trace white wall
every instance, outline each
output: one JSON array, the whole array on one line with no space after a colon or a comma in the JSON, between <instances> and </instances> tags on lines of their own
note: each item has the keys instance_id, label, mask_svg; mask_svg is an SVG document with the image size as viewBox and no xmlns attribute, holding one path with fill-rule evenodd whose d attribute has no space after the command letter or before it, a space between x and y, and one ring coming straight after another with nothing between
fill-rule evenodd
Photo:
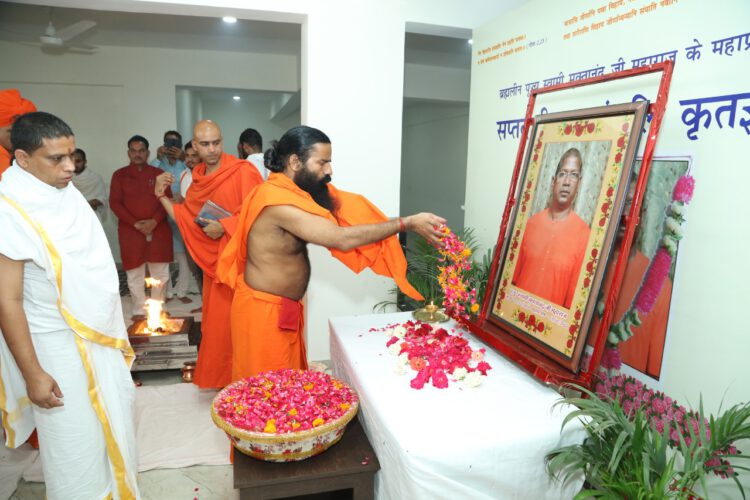
<instances>
[{"instance_id":1,"label":"white wall","mask_svg":"<svg viewBox=\"0 0 750 500\"><path fill-rule=\"evenodd\" d=\"M222 100L214 99L202 99L202 119L212 119L221 126L224 139L224 148L228 153L236 155L236 147L240 134L247 128L255 128L262 135L264 152L270 145L271 140L278 139L288 130L275 122L271 121L271 106L270 102L246 100L236 101L229 99ZM299 123L299 114L293 120Z\"/></svg>"},{"instance_id":2,"label":"white wall","mask_svg":"<svg viewBox=\"0 0 750 500\"><path fill-rule=\"evenodd\" d=\"M746 250L749 240L745 217L750 171L746 157L748 134L738 121L750 118L748 97L738 103L734 127L729 127L729 112L722 115L723 128L718 127L713 114L719 104L703 105L712 115L709 128L700 127L697 140L690 140L682 116L686 109L681 100L736 94L749 95L750 51L744 49L729 56L712 53L712 41L749 32L750 3L743 0L730 0L711 4L683 1L658 6L653 12L640 12L640 8L651 4L651 0L630 0L621 8L566 26L565 20L610 3L591 0L569 3L536 0L474 31L466 212L466 225L479 227L483 242L494 245L519 142L515 139L499 140L495 121L523 118L527 102L525 88L522 96L500 99L497 90L549 78L563 72L567 83L570 73L604 65L607 74L620 56L630 69L632 59L674 50L678 51L666 115L655 154L693 154L693 173L697 182L694 199L688 209L685 237L681 242L670 319L669 339L662 380L665 392L682 403L697 405L702 393L706 411L715 412L723 399L724 407L750 399L750 338L745 317L750 291L750 269ZM568 93L538 101L538 107L547 106L550 112L626 101L636 93L655 97L655 78L646 78ZM542 41L520 52L481 64L478 52L512 37L525 35L525 43ZM603 28L564 40L563 34L604 19ZM696 38L703 45L700 59L687 60L685 50ZM634 8L639 9L636 18L607 25L605 20Z\"/></svg>"},{"instance_id":3,"label":"white wall","mask_svg":"<svg viewBox=\"0 0 750 500\"><path fill-rule=\"evenodd\" d=\"M425 99L458 102L469 102L470 72L464 69L409 63L404 67L404 98Z\"/></svg>"},{"instance_id":4,"label":"white wall","mask_svg":"<svg viewBox=\"0 0 750 500\"><path fill-rule=\"evenodd\" d=\"M295 56L271 56L249 53L230 53L148 48L114 47L101 46L96 54L88 55L77 54L49 55L34 47L0 41L3 64L0 88L17 88L41 110L56 114L69 123L75 132L78 146L86 150L89 167L101 174L108 184L114 170L128 164L126 141L134 134L144 135L152 144L152 156L165 131L177 127L175 89L177 85L258 89L262 90L297 91L299 83L298 62ZM119 261L119 246L117 242L115 218L110 214L104 224L116 261Z\"/></svg>"},{"instance_id":5,"label":"white wall","mask_svg":"<svg viewBox=\"0 0 750 500\"><path fill-rule=\"evenodd\" d=\"M207 0L178 0L155 2L143 0L118 0L106 3L95 0L64 0L58 6L154 13L197 15L215 17L230 14L239 18L303 23L301 72L302 104L302 123L321 128L333 140L334 182L342 188L365 194L389 216L399 215L400 170L404 59L404 30L407 22L473 28L489 15L503 11L515 2L500 5L494 0L475 0L469 9L464 3L442 0L437 4L431 1L384 0L376 2L337 0L314 2L302 0L255 0L250 7L245 0L224 0L218 5ZM332 316L369 312L374 304L385 298L390 282L367 271L356 277L323 252L313 251L311 255L313 272L308 295L307 319L309 356L312 360L329 358L327 319ZM181 59L181 77L175 84L296 91L297 85L288 85L296 70L296 64L282 64L282 68L268 67L280 57L268 58L257 55L215 54L213 58L191 52ZM174 121L174 84L164 86L160 80L176 80L150 64L138 77L145 83L131 86L143 94L156 94L141 105L133 102L130 84L126 87L125 104L139 110L141 117L127 109L122 121L152 136L160 136L165 116ZM143 69L137 60L125 65L102 60L92 65L104 80L112 73L118 75ZM39 81L54 79L55 71L46 71L43 64L36 64L35 78ZM21 63L4 68L4 74L33 71ZM384 162L373 152L374 144L395 161ZM253 59L242 64L236 57Z\"/></svg>"},{"instance_id":6,"label":"white wall","mask_svg":"<svg viewBox=\"0 0 750 500\"><path fill-rule=\"evenodd\" d=\"M429 211L440 215L448 220L448 225L454 230L460 230L464 225L464 213L462 208L466 178L466 159L468 136L468 103L448 103L424 102L407 104L404 109L402 149L401 194L401 213L407 215L423 211ZM408 235L410 240L419 236Z\"/></svg>"}]
</instances>

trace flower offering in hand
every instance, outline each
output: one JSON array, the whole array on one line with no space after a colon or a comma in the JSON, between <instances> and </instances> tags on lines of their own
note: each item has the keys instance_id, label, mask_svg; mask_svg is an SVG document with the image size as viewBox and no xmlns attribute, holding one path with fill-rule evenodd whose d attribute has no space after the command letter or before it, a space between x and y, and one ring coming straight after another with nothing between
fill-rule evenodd
<instances>
[{"instance_id":1,"label":"flower offering in hand","mask_svg":"<svg viewBox=\"0 0 750 500\"><path fill-rule=\"evenodd\" d=\"M443 305L447 315L468 320L470 315L476 313L479 309L476 288L470 288L466 274L472 269L471 251L461 239L446 226L442 226L440 230L443 235L439 248L440 256L438 269L440 273L438 277L438 281L443 291L444 297Z\"/></svg>"}]
</instances>

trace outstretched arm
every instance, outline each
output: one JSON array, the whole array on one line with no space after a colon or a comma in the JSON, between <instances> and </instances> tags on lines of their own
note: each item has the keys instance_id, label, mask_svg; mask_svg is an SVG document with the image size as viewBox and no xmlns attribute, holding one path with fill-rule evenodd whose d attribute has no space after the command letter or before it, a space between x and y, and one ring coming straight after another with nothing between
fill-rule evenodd
<instances>
[{"instance_id":1,"label":"outstretched arm","mask_svg":"<svg viewBox=\"0 0 750 500\"><path fill-rule=\"evenodd\" d=\"M265 212L272 216L278 226L304 241L345 251L364 245L380 241L401 231L402 223L405 230L415 232L434 244L438 244L442 234L437 228L446 222L442 217L429 213L421 213L402 218L396 218L381 223L356 225L342 228L326 218L311 214L295 207L284 205L265 208Z\"/></svg>"},{"instance_id":2,"label":"outstretched arm","mask_svg":"<svg viewBox=\"0 0 750 500\"><path fill-rule=\"evenodd\" d=\"M0 328L10 351L24 379L28 396L33 403L42 408L50 408L64 405L60 399L63 395L55 380L43 370L39 362L32 342L27 320L23 307L23 261L11 260L0 253L0 274L3 278L0 282Z\"/></svg>"}]
</instances>

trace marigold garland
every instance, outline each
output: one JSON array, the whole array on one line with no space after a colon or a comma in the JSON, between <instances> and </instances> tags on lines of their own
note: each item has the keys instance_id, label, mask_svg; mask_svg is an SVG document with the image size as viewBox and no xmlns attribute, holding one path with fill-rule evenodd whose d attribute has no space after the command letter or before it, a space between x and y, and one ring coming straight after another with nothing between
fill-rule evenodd
<instances>
[{"instance_id":1,"label":"marigold garland","mask_svg":"<svg viewBox=\"0 0 750 500\"><path fill-rule=\"evenodd\" d=\"M443 307L449 316L469 320L470 314L474 314L480 309L477 300L477 288L470 288L466 273L471 271L473 263L471 259L472 252L461 239L446 226L442 226L439 230L443 233L441 244L438 248L440 254L438 270L439 270L438 282L442 289L444 296Z\"/></svg>"}]
</instances>

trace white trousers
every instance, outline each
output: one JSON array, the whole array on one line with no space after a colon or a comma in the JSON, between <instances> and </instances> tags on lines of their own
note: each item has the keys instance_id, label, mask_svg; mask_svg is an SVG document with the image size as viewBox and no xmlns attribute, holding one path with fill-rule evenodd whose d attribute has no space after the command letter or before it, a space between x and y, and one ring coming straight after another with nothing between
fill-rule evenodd
<instances>
[{"instance_id":1,"label":"white trousers","mask_svg":"<svg viewBox=\"0 0 750 500\"><path fill-rule=\"evenodd\" d=\"M169 297L175 296L180 297L186 297L189 286L191 273L186 252L176 252L173 254L178 265L178 274L176 283L173 288L171 282L171 278L168 282L167 293Z\"/></svg>"},{"instance_id":2,"label":"white trousers","mask_svg":"<svg viewBox=\"0 0 750 500\"><path fill-rule=\"evenodd\" d=\"M82 500L103 499L110 493L114 499L139 498L136 480L137 460L133 414L135 390L130 373L120 351L82 340L87 363L95 382L95 400L103 409L110 438L110 451L108 455L104 425L95 412L89 389L90 382L73 331L68 330L58 332L32 335L32 341L42 368L56 380L62 392L64 406L45 410L32 404L40 447L40 455L46 486L46 499Z\"/></svg>"},{"instance_id":3,"label":"white trousers","mask_svg":"<svg viewBox=\"0 0 750 500\"><path fill-rule=\"evenodd\" d=\"M148 266L149 276L160 281L162 285L156 286L151 288L151 298L162 301L162 303L165 299L166 285L169 279L169 263L145 263L138 267L126 271L128 286L132 301L132 315L141 315L145 314L145 280L146 266Z\"/></svg>"}]
</instances>

